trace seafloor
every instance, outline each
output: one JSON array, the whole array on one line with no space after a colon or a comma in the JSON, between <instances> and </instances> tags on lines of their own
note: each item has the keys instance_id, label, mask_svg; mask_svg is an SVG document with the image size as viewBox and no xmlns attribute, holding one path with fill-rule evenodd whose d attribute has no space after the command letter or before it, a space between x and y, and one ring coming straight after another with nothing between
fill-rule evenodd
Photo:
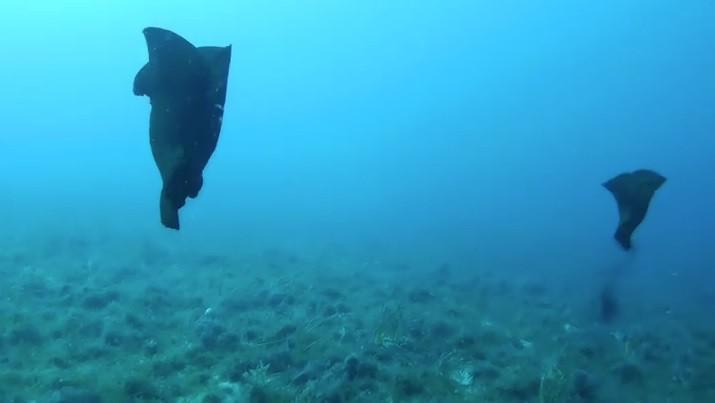
<instances>
[{"instance_id":1,"label":"seafloor","mask_svg":"<svg viewBox=\"0 0 715 403\"><path fill-rule=\"evenodd\" d=\"M219 254L181 248L172 250L156 243L68 237L40 240L17 239L5 241L0 256L0 402L86 403L107 402L533 402L715 402L715 322L694 321L686 315L654 313L645 308L637 316L651 319L606 326L598 323L590 311L552 281L501 275L498 268L464 267L468 264L340 252L339 247L320 254L270 248L259 253Z\"/></svg>"}]
</instances>

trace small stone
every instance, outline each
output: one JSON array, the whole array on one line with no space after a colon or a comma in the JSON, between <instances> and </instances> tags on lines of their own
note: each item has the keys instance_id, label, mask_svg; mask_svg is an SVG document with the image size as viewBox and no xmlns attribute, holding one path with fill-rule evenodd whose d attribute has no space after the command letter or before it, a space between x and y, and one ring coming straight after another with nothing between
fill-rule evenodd
<instances>
[{"instance_id":1,"label":"small stone","mask_svg":"<svg viewBox=\"0 0 715 403\"><path fill-rule=\"evenodd\" d=\"M476 345L476 340L473 336L467 335L463 335L456 340L456 347L462 349L467 349L472 347Z\"/></svg>"},{"instance_id":2,"label":"small stone","mask_svg":"<svg viewBox=\"0 0 715 403\"><path fill-rule=\"evenodd\" d=\"M322 291L322 295L331 300L335 300L339 299L343 297L343 294L339 291L333 288L327 288Z\"/></svg>"},{"instance_id":3,"label":"small stone","mask_svg":"<svg viewBox=\"0 0 715 403\"><path fill-rule=\"evenodd\" d=\"M248 342L252 342L258 339L259 337L259 333L255 330L249 329L245 331L244 335L244 339Z\"/></svg>"},{"instance_id":4,"label":"small stone","mask_svg":"<svg viewBox=\"0 0 715 403\"><path fill-rule=\"evenodd\" d=\"M412 290L408 295L408 299L410 302L423 304L431 302L434 298L434 295L429 291L425 289Z\"/></svg>"},{"instance_id":5,"label":"small stone","mask_svg":"<svg viewBox=\"0 0 715 403\"><path fill-rule=\"evenodd\" d=\"M424 387L421 381L412 377L402 377L397 380L396 385L397 390L400 395L409 398L414 398L418 396L423 394L425 391Z\"/></svg>"},{"instance_id":6,"label":"small stone","mask_svg":"<svg viewBox=\"0 0 715 403\"><path fill-rule=\"evenodd\" d=\"M590 401L596 398L596 394L597 384L595 379L587 372L579 369L575 371L573 378L573 389L575 394L586 401Z\"/></svg>"},{"instance_id":7,"label":"small stone","mask_svg":"<svg viewBox=\"0 0 715 403\"><path fill-rule=\"evenodd\" d=\"M267 302L269 306L274 307L274 308L280 306L287 297L287 295L283 293L277 293L275 294L274 294L269 297Z\"/></svg>"},{"instance_id":8,"label":"small stone","mask_svg":"<svg viewBox=\"0 0 715 403\"><path fill-rule=\"evenodd\" d=\"M374 364L369 362L361 362L358 367L357 374L358 378L363 379L376 379L378 371L378 367Z\"/></svg>"},{"instance_id":9,"label":"small stone","mask_svg":"<svg viewBox=\"0 0 715 403\"><path fill-rule=\"evenodd\" d=\"M115 291L107 291L105 292L100 292L92 294L88 296L83 300L82 305L85 309L92 310L99 310L103 309L107 306L112 302L119 299L119 293Z\"/></svg>"},{"instance_id":10,"label":"small stone","mask_svg":"<svg viewBox=\"0 0 715 403\"><path fill-rule=\"evenodd\" d=\"M145 380L137 378L127 380L124 384L124 391L127 396L134 399L155 400L161 400L161 396L157 388L152 384Z\"/></svg>"},{"instance_id":11,"label":"small stone","mask_svg":"<svg viewBox=\"0 0 715 403\"><path fill-rule=\"evenodd\" d=\"M159 351L159 346L158 342L154 339L150 339L145 342L144 347L144 351L147 356L152 356L156 355Z\"/></svg>"},{"instance_id":12,"label":"small stone","mask_svg":"<svg viewBox=\"0 0 715 403\"><path fill-rule=\"evenodd\" d=\"M439 339L445 339L450 337L454 335L455 331L453 327L446 322L440 321L431 326L431 333L432 337Z\"/></svg>"},{"instance_id":13,"label":"small stone","mask_svg":"<svg viewBox=\"0 0 715 403\"><path fill-rule=\"evenodd\" d=\"M137 316L131 313L128 313L125 317L125 323L130 327L136 330L141 330L145 327L143 320L141 319Z\"/></svg>"},{"instance_id":14,"label":"small stone","mask_svg":"<svg viewBox=\"0 0 715 403\"><path fill-rule=\"evenodd\" d=\"M353 381L357 376L358 372L359 360L353 355L350 356L345 359L345 369L346 375L348 380Z\"/></svg>"},{"instance_id":15,"label":"small stone","mask_svg":"<svg viewBox=\"0 0 715 403\"><path fill-rule=\"evenodd\" d=\"M124 335L116 331L111 331L107 332L104 338L105 344L112 347L119 347L123 344L125 339Z\"/></svg>"},{"instance_id":16,"label":"small stone","mask_svg":"<svg viewBox=\"0 0 715 403\"><path fill-rule=\"evenodd\" d=\"M633 363L625 363L616 367L615 371L619 378L622 384L638 384L643 382L644 378L643 372L640 367Z\"/></svg>"}]
</instances>

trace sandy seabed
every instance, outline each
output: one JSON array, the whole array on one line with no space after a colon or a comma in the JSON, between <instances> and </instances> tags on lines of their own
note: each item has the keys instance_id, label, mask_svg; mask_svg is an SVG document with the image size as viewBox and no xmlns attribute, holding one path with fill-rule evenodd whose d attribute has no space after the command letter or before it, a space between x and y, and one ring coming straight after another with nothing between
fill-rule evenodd
<instances>
[{"instance_id":1,"label":"sandy seabed","mask_svg":"<svg viewBox=\"0 0 715 403\"><path fill-rule=\"evenodd\" d=\"M276 249L233 255L168 250L150 242L123 243L72 238L14 242L3 247L0 256L0 402L85 403L114 402L531 402L715 402L715 324L684 315L641 312L642 320L604 326L586 309L579 309L558 290L533 278L501 278L496 268L456 267L449 263L429 264L401 262L399 258L336 253L319 255Z\"/></svg>"}]
</instances>

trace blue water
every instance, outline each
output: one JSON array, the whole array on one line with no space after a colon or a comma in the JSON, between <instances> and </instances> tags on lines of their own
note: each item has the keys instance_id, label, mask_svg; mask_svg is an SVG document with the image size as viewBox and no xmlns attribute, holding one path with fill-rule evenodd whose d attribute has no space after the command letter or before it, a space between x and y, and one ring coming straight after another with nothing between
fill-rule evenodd
<instances>
[{"instance_id":1,"label":"blue water","mask_svg":"<svg viewBox=\"0 0 715 403\"><path fill-rule=\"evenodd\" d=\"M449 262L467 272L483 266L499 273L527 274L585 294L597 292L600 272L616 266L628 272L626 292L676 309L706 311L715 298L714 206L715 94L715 2L702 0L680 2L626 1L302 1L69 1L65 2L4 0L0 17L0 190L0 219L5 240L67 234L123 239L142 238L183 248L211 248L227 254L278 247L309 255L333 245L355 250L386 250L418 266ZM141 30L148 25L171 29L198 45L234 46L223 128L218 148L209 164L202 193L182 210L182 230L178 233L160 227L157 201L161 184L148 144L148 99L132 96L132 80L148 56ZM622 252L611 237L617 221L616 203L600 183L619 173L641 168L654 169L669 179L654 197L648 216L634 236L635 252Z\"/></svg>"}]
</instances>

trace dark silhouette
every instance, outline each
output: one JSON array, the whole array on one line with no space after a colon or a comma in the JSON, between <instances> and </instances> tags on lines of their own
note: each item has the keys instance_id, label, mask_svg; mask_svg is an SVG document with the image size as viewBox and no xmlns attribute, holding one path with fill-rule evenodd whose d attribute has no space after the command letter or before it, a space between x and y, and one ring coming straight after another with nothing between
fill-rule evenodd
<instances>
[{"instance_id":1,"label":"dark silhouette","mask_svg":"<svg viewBox=\"0 0 715 403\"><path fill-rule=\"evenodd\" d=\"M620 309L620 305L615 293L613 284L608 284L602 291L600 295L600 317L603 322L609 322L613 321L615 317L617 317Z\"/></svg>"},{"instance_id":2,"label":"dark silhouette","mask_svg":"<svg viewBox=\"0 0 715 403\"><path fill-rule=\"evenodd\" d=\"M161 222L166 227L179 230L178 210L185 205L187 197L196 198L203 185L203 171L216 147L222 124L232 46L220 47L196 47L175 33L159 28L150 27L143 30L149 53L149 62L136 74L133 91L136 96L148 95L151 103L150 128L150 145L155 162L160 172L163 184L160 199Z\"/></svg>"},{"instance_id":3,"label":"dark silhouette","mask_svg":"<svg viewBox=\"0 0 715 403\"><path fill-rule=\"evenodd\" d=\"M617 176L604 183L603 186L611 192L615 198L617 203L619 214L619 223L614 235L614 237L624 250L630 250L632 246L631 239L633 233L645 218L652 198L654 194L666 180L666 178L651 170L638 170L631 173L624 173Z\"/></svg>"}]
</instances>

